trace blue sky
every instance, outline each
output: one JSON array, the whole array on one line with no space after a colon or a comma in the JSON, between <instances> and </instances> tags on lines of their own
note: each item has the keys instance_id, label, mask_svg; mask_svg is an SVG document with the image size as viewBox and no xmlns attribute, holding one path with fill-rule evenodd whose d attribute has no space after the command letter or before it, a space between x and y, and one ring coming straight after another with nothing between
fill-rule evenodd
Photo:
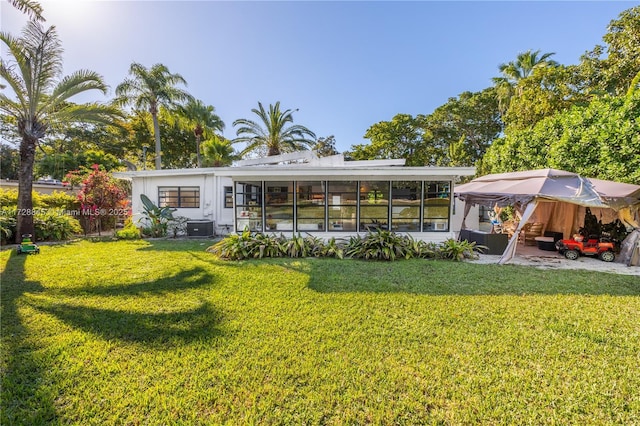
<instances>
[{"instance_id":1,"label":"blue sky","mask_svg":"<svg viewBox=\"0 0 640 426\"><path fill-rule=\"evenodd\" d=\"M224 135L228 138L236 137L232 122L239 118L253 118L251 111L259 101L266 105L280 101L283 108L300 110L294 114L295 123L307 126L319 136L335 135L338 149L343 152L352 145L368 142L362 138L368 127L377 122L390 119L397 113L427 114L461 92L481 90L491 85L491 78L498 75L498 64L514 60L518 53L530 49L556 53L554 59L563 64L576 64L583 53L601 42L608 23L636 2L607 2L498 1L328 2L291 1L287 2L127 1L58 0L41 2L45 10L46 24L57 26L65 51L65 74L81 68L101 72L112 91L127 75L129 65L135 61L147 66L160 62L186 78L189 92L213 107L226 124ZM0 7L2 31L18 34L26 19L2 0ZM99 94L77 100L107 100Z\"/></svg>"}]
</instances>

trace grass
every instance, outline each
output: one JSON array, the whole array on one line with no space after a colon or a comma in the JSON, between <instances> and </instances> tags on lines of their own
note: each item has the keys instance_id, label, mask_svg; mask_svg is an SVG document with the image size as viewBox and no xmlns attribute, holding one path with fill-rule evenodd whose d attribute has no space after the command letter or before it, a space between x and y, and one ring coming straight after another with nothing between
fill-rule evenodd
<instances>
[{"instance_id":1,"label":"grass","mask_svg":"<svg viewBox=\"0 0 640 426\"><path fill-rule=\"evenodd\" d=\"M43 247L40 256L18 256L8 250L0 253L2 269L1 320L2 424L424 424L640 424L640 278L633 276L574 271L549 271L511 265L500 266L417 260L382 263L320 259L220 262L204 251L205 244L198 241L85 242Z\"/></svg>"}]
</instances>

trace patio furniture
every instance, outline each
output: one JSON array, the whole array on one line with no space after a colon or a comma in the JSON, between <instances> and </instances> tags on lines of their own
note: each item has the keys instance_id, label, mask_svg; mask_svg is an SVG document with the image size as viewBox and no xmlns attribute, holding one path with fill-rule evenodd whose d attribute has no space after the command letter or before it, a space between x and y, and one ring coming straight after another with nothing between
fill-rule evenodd
<instances>
[{"instance_id":1,"label":"patio furniture","mask_svg":"<svg viewBox=\"0 0 640 426\"><path fill-rule=\"evenodd\" d=\"M535 238L543 235L544 224L539 222L532 223L527 223L523 228L520 234L521 241L525 246L528 243L532 243L532 246L536 244Z\"/></svg>"},{"instance_id":2,"label":"patio furniture","mask_svg":"<svg viewBox=\"0 0 640 426\"><path fill-rule=\"evenodd\" d=\"M534 238L535 241L538 247L538 249L546 251L556 251L554 237L540 236Z\"/></svg>"},{"instance_id":3,"label":"patio furniture","mask_svg":"<svg viewBox=\"0 0 640 426\"><path fill-rule=\"evenodd\" d=\"M508 243L508 238L507 234L499 234L470 230L461 230L459 238L461 240L466 240L470 242L474 242L478 245L486 246L487 250L483 254L490 254L501 255L504 251Z\"/></svg>"}]
</instances>

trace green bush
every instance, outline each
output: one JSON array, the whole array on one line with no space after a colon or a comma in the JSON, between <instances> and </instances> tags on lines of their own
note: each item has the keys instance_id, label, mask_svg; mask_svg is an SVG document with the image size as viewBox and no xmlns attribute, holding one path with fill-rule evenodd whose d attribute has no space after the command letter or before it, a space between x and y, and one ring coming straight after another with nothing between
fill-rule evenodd
<instances>
[{"instance_id":1,"label":"green bush","mask_svg":"<svg viewBox=\"0 0 640 426\"><path fill-rule=\"evenodd\" d=\"M116 231L115 235L118 239L129 240L141 239L141 234L139 228L134 224L130 218L127 220L123 229Z\"/></svg>"},{"instance_id":2,"label":"green bush","mask_svg":"<svg viewBox=\"0 0 640 426\"><path fill-rule=\"evenodd\" d=\"M65 209L48 209L48 210L36 213L34 216L35 240L52 240L57 241L69 239L74 235L82 233L82 228L78 220L73 217L66 215Z\"/></svg>"},{"instance_id":3,"label":"green bush","mask_svg":"<svg viewBox=\"0 0 640 426\"><path fill-rule=\"evenodd\" d=\"M380 230L369 232L364 236L352 236L346 243L340 242L333 238L325 242L321 238L312 236L303 237L298 235L288 239L282 235L255 233L246 230L240 234L232 234L206 249L222 259L231 260L239 260L255 258L265 258L288 257L292 258L315 257L354 258L359 259L392 261L398 259L420 258L425 259L437 258L457 261L476 258L486 247L476 245L467 241L458 241L450 239L440 244L416 240L409 235L401 235L390 231Z\"/></svg>"},{"instance_id":4,"label":"green bush","mask_svg":"<svg viewBox=\"0 0 640 426\"><path fill-rule=\"evenodd\" d=\"M5 207L13 206L17 206L18 192L17 190L9 189L4 189L0 188L0 206Z\"/></svg>"},{"instance_id":5,"label":"green bush","mask_svg":"<svg viewBox=\"0 0 640 426\"><path fill-rule=\"evenodd\" d=\"M389 231L379 229L368 233L363 237L352 237L346 247L345 252L348 257L359 258L370 260L394 260L397 258L411 258L414 254L411 248L411 238Z\"/></svg>"},{"instance_id":6,"label":"green bush","mask_svg":"<svg viewBox=\"0 0 640 426\"><path fill-rule=\"evenodd\" d=\"M478 256L478 252L482 252L488 248L484 246L478 245L474 242L470 242L466 240L460 241L452 239L448 239L440 245L437 253L440 258L456 261L461 261L465 259L476 259Z\"/></svg>"},{"instance_id":7,"label":"green bush","mask_svg":"<svg viewBox=\"0 0 640 426\"><path fill-rule=\"evenodd\" d=\"M340 259L344 259L344 244L339 242L333 237L327 241L320 249L319 257L331 257Z\"/></svg>"},{"instance_id":8,"label":"green bush","mask_svg":"<svg viewBox=\"0 0 640 426\"><path fill-rule=\"evenodd\" d=\"M60 191L53 191L53 193L49 195L41 194L39 202L41 203L42 207L64 209L68 211L80 209L80 204L76 195Z\"/></svg>"},{"instance_id":9,"label":"green bush","mask_svg":"<svg viewBox=\"0 0 640 426\"><path fill-rule=\"evenodd\" d=\"M3 206L0 210L0 240L4 241L8 241L15 234L16 228L16 223L15 208L8 208Z\"/></svg>"}]
</instances>

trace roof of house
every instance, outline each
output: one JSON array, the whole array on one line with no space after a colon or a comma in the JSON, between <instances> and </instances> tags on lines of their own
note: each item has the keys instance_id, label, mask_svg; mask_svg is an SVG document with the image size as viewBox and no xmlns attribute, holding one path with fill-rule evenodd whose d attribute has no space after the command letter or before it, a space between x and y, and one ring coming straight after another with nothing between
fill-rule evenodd
<instances>
[{"instance_id":1,"label":"roof of house","mask_svg":"<svg viewBox=\"0 0 640 426\"><path fill-rule=\"evenodd\" d=\"M309 152L284 154L279 156L240 161L229 167L151 170L119 172L113 174L117 177L125 178L213 175L230 177L234 179L255 179L264 180L300 178L320 180L328 180L340 178L347 176L360 179L423 179L428 176L443 178L451 178L459 176L471 176L475 174L475 167L404 167L405 160L385 160L345 161L342 155L326 157L318 157L310 151Z\"/></svg>"}]
</instances>

